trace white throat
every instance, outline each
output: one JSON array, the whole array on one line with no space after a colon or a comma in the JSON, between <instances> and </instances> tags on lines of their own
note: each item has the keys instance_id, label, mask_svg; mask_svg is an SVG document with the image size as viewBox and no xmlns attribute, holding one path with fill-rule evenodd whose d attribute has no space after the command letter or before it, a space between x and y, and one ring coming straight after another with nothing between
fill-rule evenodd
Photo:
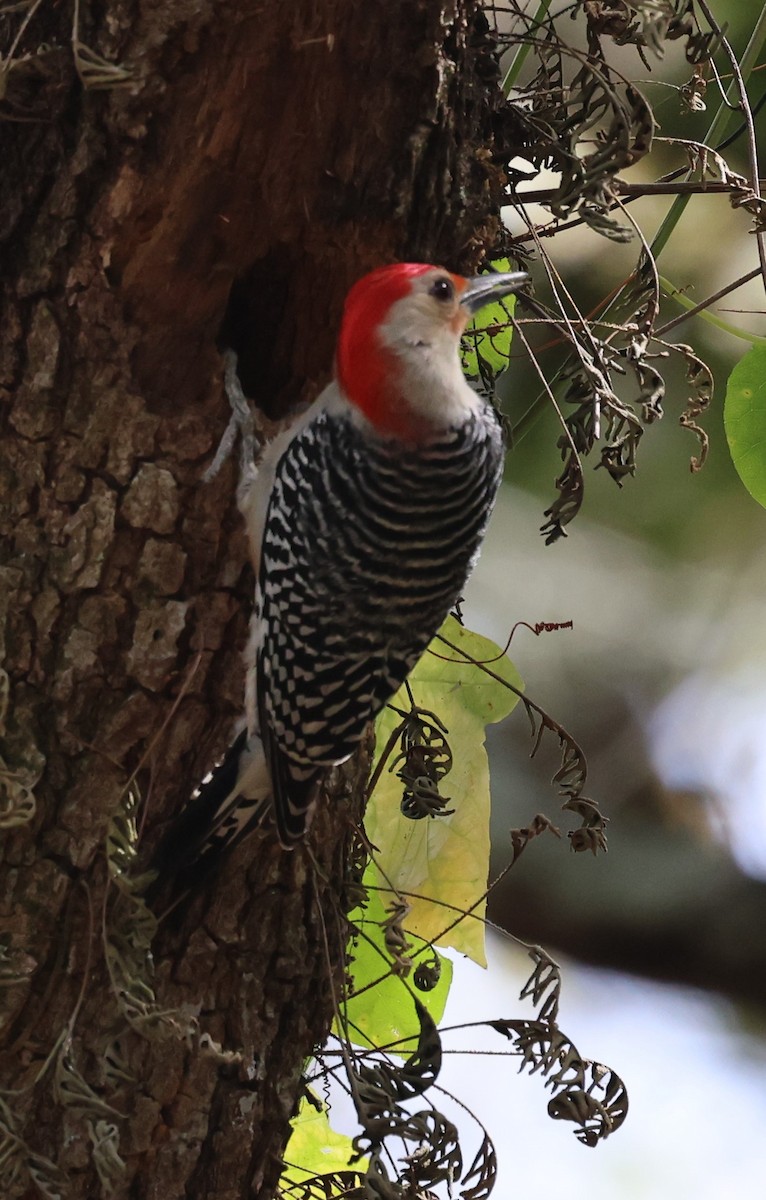
<instances>
[{"instance_id":1,"label":"white throat","mask_svg":"<svg viewBox=\"0 0 766 1200\"><path fill-rule=\"evenodd\" d=\"M411 296L392 305L388 318L379 329L382 343L395 355L400 373L402 393L415 416L437 430L463 425L473 415L479 412L483 402L465 380L459 360L459 335L446 323L436 323L429 311L422 312Z\"/></svg>"}]
</instances>

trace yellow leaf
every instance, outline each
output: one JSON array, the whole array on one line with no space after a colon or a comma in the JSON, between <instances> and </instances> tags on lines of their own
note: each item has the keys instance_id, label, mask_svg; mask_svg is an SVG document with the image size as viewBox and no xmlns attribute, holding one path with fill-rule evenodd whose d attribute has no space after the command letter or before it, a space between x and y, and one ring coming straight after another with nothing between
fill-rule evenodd
<instances>
[{"instance_id":1,"label":"yellow leaf","mask_svg":"<svg viewBox=\"0 0 766 1200\"><path fill-rule=\"evenodd\" d=\"M351 1139L345 1135L336 1133L330 1126L326 1108L319 1111L305 1098L301 1104L299 1115L292 1121L292 1133L284 1154L285 1167L281 1181L283 1187L287 1187L289 1183L301 1183L311 1176L348 1170L351 1160L355 1158L352 1169L365 1172L368 1159L355 1157Z\"/></svg>"},{"instance_id":2,"label":"yellow leaf","mask_svg":"<svg viewBox=\"0 0 766 1200\"><path fill-rule=\"evenodd\" d=\"M492 672L521 689L522 682L511 662L494 643L465 629L451 616L440 632L460 650L456 651L435 639L407 680L417 705L436 714L445 725L453 757L452 771L440 782L441 794L450 798L449 808L457 810L452 815L411 821L400 812L403 785L394 772L384 770L368 806L365 825L368 838L381 851L376 857L380 887L392 886L409 899L413 907L404 924L406 929L427 941L450 946L484 966L484 900L454 928L445 932L462 910L472 908L486 890L488 873L490 796L488 763L485 747L485 725L505 718L519 698L503 684L461 655L487 664ZM376 744L381 751L401 718L387 707L376 722ZM391 703L404 711L410 708L407 692L403 687ZM412 898L414 892L424 899Z\"/></svg>"},{"instance_id":3,"label":"yellow leaf","mask_svg":"<svg viewBox=\"0 0 766 1200\"><path fill-rule=\"evenodd\" d=\"M452 962L443 956L439 956L440 978L432 990L419 992L411 976L405 981L388 972L392 960L385 947L383 923L387 915L379 891L379 877L374 864L369 863L362 884L371 888L365 903L349 914L349 920L360 928L360 934L352 947L348 969L352 979L352 994L345 1003L344 1018L348 1025L348 1035L354 1044L374 1047L417 1040L422 1025L412 999L415 994L427 1010L436 1025L442 1019L452 978ZM411 949L415 965L421 961L422 942L414 938ZM393 1053L412 1053L411 1045L398 1047ZM391 893L383 893L383 900L388 901Z\"/></svg>"}]
</instances>

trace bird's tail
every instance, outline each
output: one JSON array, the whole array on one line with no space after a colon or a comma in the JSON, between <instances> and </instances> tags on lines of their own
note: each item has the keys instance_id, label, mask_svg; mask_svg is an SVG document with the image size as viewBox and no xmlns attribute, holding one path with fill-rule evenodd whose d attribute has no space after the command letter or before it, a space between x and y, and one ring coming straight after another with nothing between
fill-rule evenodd
<instances>
[{"instance_id":1,"label":"bird's tail","mask_svg":"<svg viewBox=\"0 0 766 1200\"><path fill-rule=\"evenodd\" d=\"M224 852L230 850L254 829L268 820L272 812L270 776L260 736L243 730L228 749L223 759L201 783L163 838L150 863L150 869L157 873L147 898L165 889L165 884L173 881L173 891L192 889L215 866Z\"/></svg>"}]
</instances>

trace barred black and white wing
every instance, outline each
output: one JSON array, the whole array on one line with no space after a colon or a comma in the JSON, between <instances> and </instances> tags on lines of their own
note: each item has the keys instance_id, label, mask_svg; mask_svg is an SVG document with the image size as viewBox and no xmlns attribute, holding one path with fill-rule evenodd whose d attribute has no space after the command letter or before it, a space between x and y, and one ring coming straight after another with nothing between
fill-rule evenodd
<instances>
[{"instance_id":1,"label":"barred black and white wing","mask_svg":"<svg viewBox=\"0 0 766 1200\"><path fill-rule=\"evenodd\" d=\"M403 682L460 595L475 558L496 495L502 468L502 438L493 412L488 409L461 428L443 433L438 441L410 447L362 431L352 417L322 412L291 441L277 466L265 522L258 588L257 711L272 782L275 815L281 841L290 846L303 836L322 775L354 752L368 725Z\"/></svg>"}]
</instances>

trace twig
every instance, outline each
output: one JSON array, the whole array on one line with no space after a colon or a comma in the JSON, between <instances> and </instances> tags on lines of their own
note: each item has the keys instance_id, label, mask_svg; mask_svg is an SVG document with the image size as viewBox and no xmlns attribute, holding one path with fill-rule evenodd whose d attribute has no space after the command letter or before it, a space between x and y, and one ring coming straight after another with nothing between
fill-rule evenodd
<instances>
[{"instance_id":1,"label":"twig","mask_svg":"<svg viewBox=\"0 0 766 1200\"><path fill-rule=\"evenodd\" d=\"M766 37L766 8L762 8L754 27L753 31L738 68L742 80L752 71ZM652 250L656 258L660 254L676 227L685 209L688 197L678 196L660 226L652 242ZM701 140L708 145L718 139L723 132L730 116L730 109L722 102L705 135ZM732 84L732 91L738 91L736 84ZM717 29L715 23L711 22L712 28Z\"/></svg>"},{"instance_id":2,"label":"twig","mask_svg":"<svg viewBox=\"0 0 766 1200\"><path fill-rule=\"evenodd\" d=\"M757 199L761 199L758 165L758 154L753 117L742 72L736 56L729 42L715 20L706 0L699 0L699 6L714 31L720 35L721 43L730 62L735 80L741 109L747 126L748 147L751 171L751 177L749 181ZM763 233L758 231L756 237L764 287L766 290L766 240ZM757 28L764 22L764 12L762 8Z\"/></svg>"},{"instance_id":3,"label":"twig","mask_svg":"<svg viewBox=\"0 0 766 1200\"><path fill-rule=\"evenodd\" d=\"M655 182L632 183L616 178L612 182L612 189L617 195L631 199L638 199L646 196L661 195L675 195L682 196L717 193L726 195L732 191L731 184L720 180L681 180L675 181L662 179ZM558 192L558 188L542 188L530 191L517 191L518 200L524 204L535 203L544 204L555 198Z\"/></svg>"},{"instance_id":4,"label":"twig","mask_svg":"<svg viewBox=\"0 0 766 1200\"><path fill-rule=\"evenodd\" d=\"M758 267L731 283L726 285L701 302L682 313L663 325L654 330L654 336L659 337L663 336L675 327L709 307L720 299L761 275L761 268Z\"/></svg>"}]
</instances>

